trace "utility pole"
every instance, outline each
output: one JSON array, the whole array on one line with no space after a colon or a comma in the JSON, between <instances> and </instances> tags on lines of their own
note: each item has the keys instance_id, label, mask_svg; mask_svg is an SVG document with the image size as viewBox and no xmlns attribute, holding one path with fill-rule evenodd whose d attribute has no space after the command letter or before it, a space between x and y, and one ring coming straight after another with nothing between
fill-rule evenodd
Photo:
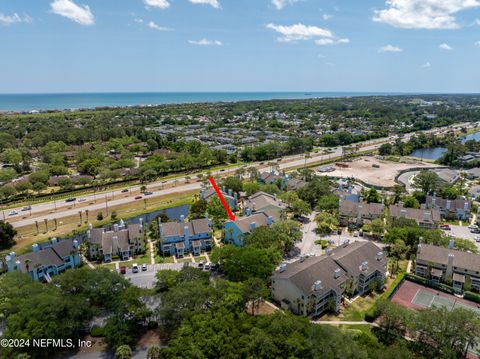
<instances>
[{"instance_id":1,"label":"utility pole","mask_svg":"<svg viewBox=\"0 0 480 359\"><path fill-rule=\"evenodd\" d=\"M105 200L106 212L106 216L108 216L108 201L106 193L105 196Z\"/></svg>"}]
</instances>

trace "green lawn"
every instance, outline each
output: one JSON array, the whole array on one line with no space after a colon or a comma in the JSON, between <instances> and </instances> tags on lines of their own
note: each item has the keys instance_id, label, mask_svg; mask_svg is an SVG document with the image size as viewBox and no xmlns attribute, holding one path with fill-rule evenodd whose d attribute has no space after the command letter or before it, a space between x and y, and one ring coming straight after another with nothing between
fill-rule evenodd
<instances>
[{"instance_id":1,"label":"green lawn","mask_svg":"<svg viewBox=\"0 0 480 359\"><path fill-rule=\"evenodd\" d=\"M165 257L165 258L159 255L155 256L155 263L159 263L157 264L164 263L174 263L174 260L172 256Z\"/></svg>"},{"instance_id":2,"label":"green lawn","mask_svg":"<svg viewBox=\"0 0 480 359\"><path fill-rule=\"evenodd\" d=\"M192 263L190 258L188 257L187 258L183 258L176 260L180 263Z\"/></svg>"},{"instance_id":3,"label":"green lawn","mask_svg":"<svg viewBox=\"0 0 480 359\"><path fill-rule=\"evenodd\" d=\"M103 264L96 266L102 268L107 268L113 271L116 270L116 266L115 263L106 263L108 264Z\"/></svg>"},{"instance_id":4,"label":"green lawn","mask_svg":"<svg viewBox=\"0 0 480 359\"><path fill-rule=\"evenodd\" d=\"M194 256L194 259L196 263L200 262L202 260L206 261L205 262L207 261L205 256L199 255L201 256Z\"/></svg>"},{"instance_id":5,"label":"green lawn","mask_svg":"<svg viewBox=\"0 0 480 359\"><path fill-rule=\"evenodd\" d=\"M369 295L364 297L359 297L352 303L343 311L341 320L350 321L360 321L364 320L364 315L368 310L374 306L380 295L378 294Z\"/></svg>"}]
</instances>

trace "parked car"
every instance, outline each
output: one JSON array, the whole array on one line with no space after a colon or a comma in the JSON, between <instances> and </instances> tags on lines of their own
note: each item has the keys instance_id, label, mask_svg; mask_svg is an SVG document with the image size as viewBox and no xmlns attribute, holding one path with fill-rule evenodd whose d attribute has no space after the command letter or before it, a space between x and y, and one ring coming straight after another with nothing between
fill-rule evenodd
<instances>
[{"instance_id":1,"label":"parked car","mask_svg":"<svg viewBox=\"0 0 480 359\"><path fill-rule=\"evenodd\" d=\"M468 228L471 229L479 229L478 225L472 224L473 225L469 225Z\"/></svg>"},{"instance_id":2,"label":"parked car","mask_svg":"<svg viewBox=\"0 0 480 359\"><path fill-rule=\"evenodd\" d=\"M447 230L447 231L451 230L451 228L448 224L444 224L439 227L443 230Z\"/></svg>"},{"instance_id":3,"label":"parked car","mask_svg":"<svg viewBox=\"0 0 480 359\"><path fill-rule=\"evenodd\" d=\"M476 228L478 229L471 229L470 232L473 233L477 234L480 233L480 229Z\"/></svg>"},{"instance_id":4,"label":"parked car","mask_svg":"<svg viewBox=\"0 0 480 359\"><path fill-rule=\"evenodd\" d=\"M211 266L211 263L207 263L204 265L204 269L206 270L210 270Z\"/></svg>"},{"instance_id":5,"label":"parked car","mask_svg":"<svg viewBox=\"0 0 480 359\"><path fill-rule=\"evenodd\" d=\"M142 270L143 271L147 271L147 265L146 264L142 264L142 268L141 266Z\"/></svg>"},{"instance_id":6,"label":"parked car","mask_svg":"<svg viewBox=\"0 0 480 359\"><path fill-rule=\"evenodd\" d=\"M215 263L211 263L210 267L211 271L215 271L218 270L219 266L219 265Z\"/></svg>"},{"instance_id":7,"label":"parked car","mask_svg":"<svg viewBox=\"0 0 480 359\"><path fill-rule=\"evenodd\" d=\"M205 264L205 262L206 261L202 260L198 263L198 267L201 268L203 268Z\"/></svg>"},{"instance_id":8,"label":"parked car","mask_svg":"<svg viewBox=\"0 0 480 359\"><path fill-rule=\"evenodd\" d=\"M133 199L138 200L144 198L141 196L137 196Z\"/></svg>"},{"instance_id":9,"label":"parked car","mask_svg":"<svg viewBox=\"0 0 480 359\"><path fill-rule=\"evenodd\" d=\"M152 192L145 192L144 195L147 196L151 195L154 193Z\"/></svg>"},{"instance_id":10,"label":"parked car","mask_svg":"<svg viewBox=\"0 0 480 359\"><path fill-rule=\"evenodd\" d=\"M27 211L31 210L31 206L26 206L22 208L21 211Z\"/></svg>"},{"instance_id":11,"label":"parked car","mask_svg":"<svg viewBox=\"0 0 480 359\"><path fill-rule=\"evenodd\" d=\"M480 236L475 236L474 239L476 242L480 242Z\"/></svg>"},{"instance_id":12,"label":"parked car","mask_svg":"<svg viewBox=\"0 0 480 359\"><path fill-rule=\"evenodd\" d=\"M120 193L125 193L129 192L129 189L124 189L120 191L122 192Z\"/></svg>"},{"instance_id":13,"label":"parked car","mask_svg":"<svg viewBox=\"0 0 480 359\"><path fill-rule=\"evenodd\" d=\"M17 211L13 210L11 211L10 211L8 215L11 216L17 215L19 213Z\"/></svg>"},{"instance_id":14,"label":"parked car","mask_svg":"<svg viewBox=\"0 0 480 359\"><path fill-rule=\"evenodd\" d=\"M85 202L86 200L86 198L82 198L77 201L79 202Z\"/></svg>"},{"instance_id":15,"label":"parked car","mask_svg":"<svg viewBox=\"0 0 480 359\"><path fill-rule=\"evenodd\" d=\"M121 266L120 269L120 274L126 274L126 266Z\"/></svg>"},{"instance_id":16,"label":"parked car","mask_svg":"<svg viewBox=\"0 0 480 359\"><path fill-rule=\"evenodd\" d=\"M71 202L75 202L76 200L76 198L68 198L68 200L67 198L65 202L70 203Z\"/></svg>"},{"instance_id":17,"label":"parked car","mask_svg":"<svg viewBox=\"0 0 480 359\"><path fill-rule=\"evenodd\" d=\"M132 269L132 273L138 273L139 271L139 269L138 264L133 264Z\"/></svg>"}]
</instances>

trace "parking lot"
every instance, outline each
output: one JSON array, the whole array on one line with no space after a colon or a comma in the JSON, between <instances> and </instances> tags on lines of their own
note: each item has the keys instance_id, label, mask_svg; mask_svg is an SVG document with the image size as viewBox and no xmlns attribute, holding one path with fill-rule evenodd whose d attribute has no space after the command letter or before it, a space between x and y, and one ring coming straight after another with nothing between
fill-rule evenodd
<instances>
[{"instance_id":1,"label":"parking lot","mask_svg":"<svg viewBox=\"0 0 480 359\"><path fill-rule=\"evenodd\" d=\"M472 233L471 233L469 228L466 226L454 225L450 225L451 230L449 231L444 231L448 234L454 237L467 239L470 240L476 244L480 252L480 243L476 242L474 238L478 236L480 236L480 234Z\"/></svg>"},{"instance_id":2,"label":"parking lot","mask_svg":"<svg viewBox=\"0 0 480 359\"><path fill-rule=\"evenodd\" d=\"M193 265L193 263L167 263L163 264L147 265L147 270L143 271L139 267L139 272L135 273L132 272L131 268L127 268L124 277L129 280L130 280L132 284L138 287L150 289L154 287L155 281L155 276L158 271L163 270L175 270L179 271L185 266Z\"/></svg>"}]
</instances>

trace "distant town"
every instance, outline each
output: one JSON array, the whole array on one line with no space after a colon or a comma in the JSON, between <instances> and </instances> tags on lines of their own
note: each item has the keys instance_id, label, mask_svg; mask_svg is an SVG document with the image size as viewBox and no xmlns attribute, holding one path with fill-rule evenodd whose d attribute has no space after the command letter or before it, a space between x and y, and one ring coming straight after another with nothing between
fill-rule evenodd
<instances>
[{"instance_id":1,"label":"distant town","mask_svg":"<svg viewBox=\"0 0 480 359\"><path fill-rule=\"evenodd\" d=\"M89 357L136 355L140 358L218 357L265 358L290 357L375 358L478 358L480 341L480 97L464 95L411 95L191 104L0 114L0 338L5 341L0 358ZM59 348L18 345L17 340L32 340L40 338L73 339L86 345ZM211 186L211 178L219 185L219 193Z\"/></svg>"}]
</instances>

